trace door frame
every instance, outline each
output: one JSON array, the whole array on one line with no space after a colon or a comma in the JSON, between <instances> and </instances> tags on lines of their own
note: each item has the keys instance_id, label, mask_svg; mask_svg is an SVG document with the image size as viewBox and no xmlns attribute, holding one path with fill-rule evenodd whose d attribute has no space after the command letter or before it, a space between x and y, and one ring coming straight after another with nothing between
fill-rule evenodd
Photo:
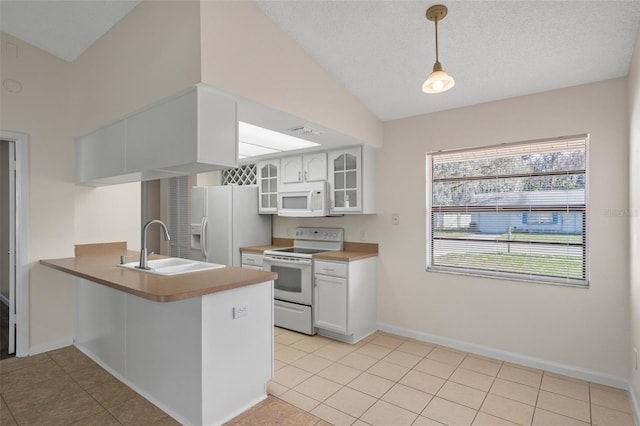
<instances>
[{"instance_id":1,"label":"door frame","mask_svg":"<svg viewBox=\"0 0 640 426\"><path fill-rule=\"evenodd\" d=\"M15 188L15 206L16 210L15 219L15 255L16 269L15 278L16 290L15 294L16 318L16 357L29 356L29 253L28 249L29 235L29 167L28 157L29 147L29 140L26 134L0 130L0 139L14 142L16 165Z\"/></svg>"},{"instance_id":2,"label":"door frame","mask_svg":"<svg viewBox=\"0 0 640 426\"><path fill-rule=\"evenodd\" d=\"M8 156L7 160L9 163L8 172L8 198L9 216L8 220L9 230L9 239L8 244L9 254L9 269L8 273L9 277L9 298L8 302L9 310L9 329L8 354L16 354L16 334L17 330L16 323L16 292L17 288L16 279L16 228L15 224L16 206L16 185L15 180L16 176L15 145L14 141L1 140L3 144L8 144ZM0 253L3 257L5 253Z\"/></svg>"}]
</instances>

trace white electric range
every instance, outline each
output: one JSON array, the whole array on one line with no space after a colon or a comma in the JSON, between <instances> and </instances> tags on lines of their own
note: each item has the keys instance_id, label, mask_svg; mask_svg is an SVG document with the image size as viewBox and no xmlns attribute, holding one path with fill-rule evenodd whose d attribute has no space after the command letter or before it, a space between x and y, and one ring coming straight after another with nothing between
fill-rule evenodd
<instances>
[{"instance_id":1,"label":"white electric range","mask_svg":"<svg viewBox=\"0 0 640 426\"><path fill-rule=\"evenodd\" d=\"M343 250L343 229L337 228L298 227L295 231L294 247L264 251L263 270L276 272L278 276L274 283L274 325L311 335L316 332L313 326L313 266L312 255L323 252Z\"/></svg>"}]
</instances>

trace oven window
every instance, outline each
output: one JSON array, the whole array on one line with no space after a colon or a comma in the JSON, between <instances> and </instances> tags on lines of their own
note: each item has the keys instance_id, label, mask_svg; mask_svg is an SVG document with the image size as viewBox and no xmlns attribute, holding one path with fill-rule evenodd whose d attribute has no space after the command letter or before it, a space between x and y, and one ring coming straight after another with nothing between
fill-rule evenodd
<instances>
[{"instance_id":1,"label":"oven window","mask_svg":"<svg viewBox=\"0 0 640 426\"><path fill-rule=\"evenodd\" d=\"M283 209L294 209L303 210L307 208L307 195L302 195L300 196L283 196L282 199Z\"/></svg>"},{"instance_id":2,"label":"oven window","mask_svg":"<svg viewBox=\"0 0 640 426\"><path fill-rule=\"evenodd\" d=\"M272 265L270 270L277 273L278 277L275 281L275 289L295 293L302 293L302 269L287 267Z\"/></svg>"}]
</instances>

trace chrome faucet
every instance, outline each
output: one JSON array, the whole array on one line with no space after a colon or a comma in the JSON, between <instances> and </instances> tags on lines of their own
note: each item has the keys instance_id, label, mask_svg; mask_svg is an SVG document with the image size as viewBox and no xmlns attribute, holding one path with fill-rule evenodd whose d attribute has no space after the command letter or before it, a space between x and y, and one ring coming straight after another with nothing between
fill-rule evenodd
<instances>
[{"instance_id":1,"label":"chrome faucet","mask_svg":"<svg viewBox=\"0 0 640 426\"><path fill-rule=\"evenodd\" d=\"M145 224L142 233L142 246L140 254L140 259L139 266L137 266L138 269L149 270L148 264L147 245L147 231L150 225L154 223L158 223L162 227L165 241L169 241L170 237L166 225L162 221L158 220L151 220Z\"/></svg>"}]
</instances>

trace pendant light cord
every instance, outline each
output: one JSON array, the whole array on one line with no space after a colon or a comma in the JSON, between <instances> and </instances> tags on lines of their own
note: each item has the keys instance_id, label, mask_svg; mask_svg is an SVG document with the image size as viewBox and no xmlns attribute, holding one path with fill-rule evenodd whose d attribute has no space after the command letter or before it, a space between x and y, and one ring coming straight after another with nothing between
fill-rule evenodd
<instances>
[{"instance_id":1,"label":"pendant light cord","mask_svg":"<svg viewBox=\"0 0 640 426\"><path fill-rule=\"evenodd\" d=\"M435 36L436 58L436 62L439 62L438 42L438 19L435 19Z\"/></svg>"}]
</instances>

